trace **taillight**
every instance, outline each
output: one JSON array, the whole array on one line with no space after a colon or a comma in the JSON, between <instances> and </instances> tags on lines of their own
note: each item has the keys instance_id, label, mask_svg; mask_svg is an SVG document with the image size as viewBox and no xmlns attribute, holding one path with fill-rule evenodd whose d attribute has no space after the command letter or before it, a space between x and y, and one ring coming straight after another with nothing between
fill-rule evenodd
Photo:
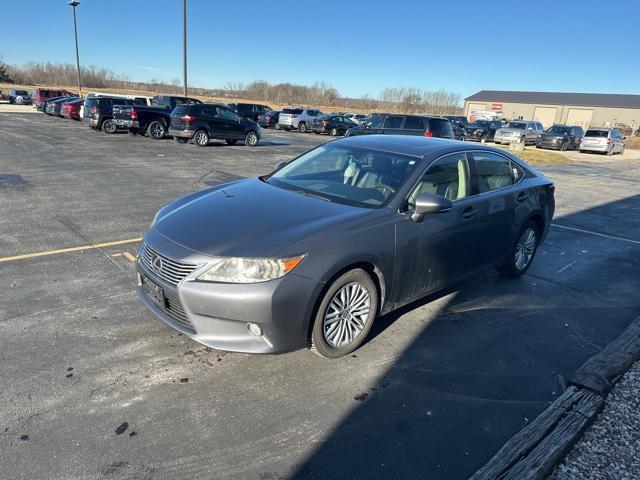
<instances>
[{"instance_id":1,"label":"taillight","mask_svg":"<svg viewBox=\"0 0 640 480\"><path fill-rule=\"evenodd\" d=\"M423 135L423 136L428 137L433 137L433 136L432 132L428 131L429 132L425 131Z\"/></svg>"},{"instance_id":2,"label":"taillight","mask_svg":"<svg viewBox=\"0 0 640 480\"><path fill-rule=\"evenodd\" d=\"M195 121L195 117L190 115L186 115L181 118L187 123L193 123L191 122Z\"/></svg>"},{"instance_id":3,"label":"taillight","mask_svg":"<svg viewBox=\"0 0 640 480\"><path fill-rule=\"evenodd\" d=\"M611 144L611 140L609 137L607 140L607 145L610 145Z\"/></svg>"},{"instance_id":4,"label":"taillight","mask_svg":"<svg viewBox=\"0 0 640 480\"><path fill-rule=\"evenodd\" d=\"M271 120L271 116L269 115L265 115L265 117L264 117L266 121L270 121Z\"/></svg>"},{"instance_id":5,"label":"taillight","mask_svg":"<svg viewBox=\"0 0 640 480\"><path fill-rule=\"evenodd\" d=\"M130 119L132 120L136 120L138 119L138 115L136 110L132 107L130 113Z\"/></svg>"},{"instance_id":6,"label":"taillight","mask_svg":"<svg viewBox=\"0 0 640 480\"><path fill-rule=\"evenodd\" d=\"M322 120L322 124L326 126L327 125L330 123L328 120Z\"/></svg>"}]
</instances>

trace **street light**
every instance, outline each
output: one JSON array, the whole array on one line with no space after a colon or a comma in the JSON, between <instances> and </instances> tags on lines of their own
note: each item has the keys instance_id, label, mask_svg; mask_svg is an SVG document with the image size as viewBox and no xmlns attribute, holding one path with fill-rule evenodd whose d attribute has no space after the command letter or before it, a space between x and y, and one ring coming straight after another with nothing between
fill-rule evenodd
<instances>
[{"instance_id":1,"label":"street light","mask_svg":"<svg viewBox=\"0 0 640 480\"><path fill-rule=\"evenodd\" d=\"M184 96L187 97L187 0L183 0L183 82Z\"/></svg>"},{"instance_id":2,"label":"street light","mask_svg":"<svg viewBox=\"0 0 640 480\"><path fill-rule=\"evenodd\" d=\"M81 78L79 58L78 38L76 16L76 8L80 3L79 1L73 0L66 3L73 8L73 15L75 38L76 57L77 69L77 74L78 92L81 96Z\"/></svg>"}]
</instances>

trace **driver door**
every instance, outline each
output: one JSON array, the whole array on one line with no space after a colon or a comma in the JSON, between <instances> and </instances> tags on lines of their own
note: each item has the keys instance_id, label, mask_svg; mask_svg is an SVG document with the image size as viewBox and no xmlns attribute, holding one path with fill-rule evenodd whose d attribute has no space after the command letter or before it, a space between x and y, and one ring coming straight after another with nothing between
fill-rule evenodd
<instances>
[{"instance_id":1,"label":"driver door","mask_svg":"<svg viewBox=\"0 0 640 480\"><path fill-rule=\"evenodd\" d=\"M228 109L221 107L217 107L218 113L218 118L220 121L224 134L219 138L230 139L244 139L244 126L240 117L234 112Z\"/></svg>"}]
</instances>

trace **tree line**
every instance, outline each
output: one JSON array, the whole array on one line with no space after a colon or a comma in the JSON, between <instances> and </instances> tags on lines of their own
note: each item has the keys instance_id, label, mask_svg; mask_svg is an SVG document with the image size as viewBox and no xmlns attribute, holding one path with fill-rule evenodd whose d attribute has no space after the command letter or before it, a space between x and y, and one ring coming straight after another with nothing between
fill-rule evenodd
<instances>
[{"instance_id":1,"label":"tree line","mask_svg":"<svg viewBox=\"0 0 640 480\"><path fill-rule=\"evenodd\" d=\"M243 99L283 105L317 105L368 111L375 110L402 113L456 114L461 112L461 95L443 90L432 91L415 88L385 88L377 98L369 95L364 95L359 98L342 97L336 88L325 82L317 82L310 86L287 83L273 84L263 80L246 83L230 82L220 89L189 87L190 95L216 98ZM0 56L0 82L33 85L71 86L76 84L76 65L46 62L30 62L20 65L11 65L3 63ZM183 91L178 78L169 83L154 79L144 82L131 81L124 75L117 74L109 69L92 66L82 66L81 71L83 88L107 88L149 91L166 94L179 94Z\"/></svg>"}]
</instances>

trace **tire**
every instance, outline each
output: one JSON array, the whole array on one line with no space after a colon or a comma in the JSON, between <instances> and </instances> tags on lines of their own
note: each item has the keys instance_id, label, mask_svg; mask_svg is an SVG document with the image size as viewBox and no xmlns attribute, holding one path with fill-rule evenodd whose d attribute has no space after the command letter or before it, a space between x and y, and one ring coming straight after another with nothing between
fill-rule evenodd
<instances>
[{"instance_id":1,"label":"tire","mask_svg":"<svg viewBox=\"0 0 640 480\"><path fill-rule=\"evenodd\" d=\"M257 145L259 141L259 138L256 132L252 131L251 131L246 134L245 139L245 145L252 147L258 146Z\"/></svg>"},{"instance_id":2,"label":"tire","mask_svg":"<svg viewBox=\"0 0 640 480\"><path fill-rule=\"evenodd\" d=\"M307 131L307 127L306 122L300 122L298 127L298 131L301 133L306 133Z\"/></svg>"},{"instance_id":3,"label":"tire","mask_svg":"<svg viewBox=\"0 0 640 480\"><path fill-rule=\"evenodd\" d=\"M225 139L226 144L231 146L236 144L237 142L237 140L235 139Z\"/></svg>"},{"instance_id":4,"label":"tire","mask_svg":"<svg viewBox=\"0 0 640 480\"><path fill-rule=\"evenodd\" d=\"M358 348L365 340L377 315L378 295L376 286L368 273L360 268L356 268L348 271L340 276L333 282L324 295L320 303L315 316L310 339L310 350L319 355L326 358L336 358L349 354ZM352 302L354 310L340 309L341 296L343 304L346 297L347 303ZM354 318L352 311L362 312ZM354 295L355 299L348 296ZM329 322L325 327L325 321ZM337 314L339 319L335 320Z\"/></svg>"},{"instance_id":5,"label":"tire","mask_svg":"<svg viewBox=\"0 0 640 480\"><path fill-rule=\"evenodd\" d=\"M624 154L625 146L623 145L619 153L622 155Z\"/></svg>"},{"instance_id":6,"label":"tire","mask_svg":"<svg viewBox=\"0 0 640 480\"><path fill-rule=\"evenodd\" d=\"M330 135L332 136L336 136L338 135L338 131L337 128L333 127L330 131Z\"/></svg>"},{"instance_id":7,"label":"tire","mask_svg":"<svg viewBox=\"0 0 640 480\"><path fill-rule=\"evenodd\" d=\"M154 120L148 125L146 134L151 138L158 140L163 139L166 133L166 128L163 122L159 120Z\"/></svg>"},{"instance_id":8,"label":"tire","mask_svg":"<svg viewBox=\"0 0 640 480\"><path fill-rule=\"evenodd\" d=\"M276 123L275 126L275 130L281 130L282 128L279 123Z\"/></svg>"},{"instance_id":9,"label":"tire","mask_svg":"<svg viewBox=\"0 0 640 480\"><path fill-rule=\"evenodd\" d=\"M204 147L208 145L209 141L209 135L207 131L203 130L199 130L194 134L193 139L193 143L200 147Z\"/></svg>"},{"instance_id":10,"label":"tire","mask_svg":"<svg viewBox=\"0 0 640 480\"><path fill-rule=\"evenodd\" d=\"M175 145L176 144L185 144L188 140L188 138L180 137L175 137L175 136L173 137Z\"/></svg>"},{"instance_id":11,"label":"tire","mask_svg":"<svg viewBox=\"0 0 640 480\"><path fill-rule=\"evenodd\" d=\"M115 120L113 119L107 119L103 121L102 126L102 130L104 133L111 134L115 134L117 131L117 124Z\"/></svg>"},{"instance_id":12,"label":"tire","mask_svg":"<svg viewBox=\"0 0 640 480\"><path fill-rule=\"evenodd\" d=\"M516 278L525 273L533 262L540 239L540 234L539 229L536 223L532 221L527 221L520 229L509 255L503 262L496 266L497 270L505 277Z\"/></svg>"}]
</instances>

